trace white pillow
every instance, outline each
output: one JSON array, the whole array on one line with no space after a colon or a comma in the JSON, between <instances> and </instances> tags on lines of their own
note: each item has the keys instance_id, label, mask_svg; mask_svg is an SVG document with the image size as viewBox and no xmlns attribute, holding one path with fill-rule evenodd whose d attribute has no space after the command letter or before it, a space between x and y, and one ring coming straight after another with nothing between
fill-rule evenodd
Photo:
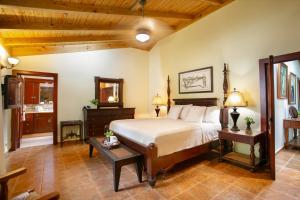
<instances>
[{"instance_id":1,"label":"white pillow","mask_svg":"<svg viewBox=\"0 0 300 200\"><path fill-rule=\"evenodd\" d=\"M187 104L189 105L184 105L180 114L179 118L185 120L190 110L193 105L191 104Z\"/></svg>"},{"instance_id":2,"label":"white pillow","mask_svg":"<svg viewBox=\"0 0 300 200\"><path fill-rule=\"evenodd\" d=\"M185 121L192 122L202 122L206 108L207 107L201 106L192 106L190 109L190 110L185 120Z\"/></svg>"},{"instance_id":3,"label":"white pillow","mask_svg":"<svg viewBox=\"0 0 300 200\"><path fill-rule=\"evenodd\" d=\"M207 107L204 117L203 122L214 123L220 123L219 119L220 113L220 109L216 106L210 106L212 107Z\"/></svg>"},{"instance_id":4,"label":"white pillow","mask_svg":"<svg viewBox=\"0 0 300 200\"><path fill-rule=\"evenodd\" d=\"M167 118L174 119L178 119L182 110L183 106L181 105L174 105L173 107L172 105L167 116Z\"/></svg>"}]
</instances>

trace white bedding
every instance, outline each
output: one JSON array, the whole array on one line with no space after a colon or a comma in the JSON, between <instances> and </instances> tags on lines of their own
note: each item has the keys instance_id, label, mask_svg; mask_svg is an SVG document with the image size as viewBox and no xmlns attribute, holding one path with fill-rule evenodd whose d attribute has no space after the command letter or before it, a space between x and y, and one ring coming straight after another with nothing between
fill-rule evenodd
<instances>
[{"instance_id":1,"label":"white bedding","mask_svg":"<svg viewBox=\"0 0 300 200\"><path fill-rule=\"evenodd\" d=\"M171 154L178 151L194 147L211 141L217 138L218 135L217 130L221 129L221 125L218 123L199 123L187 122L183 120L177 120L166 118L160 118L156 119L138 119L118 120L110 122L110 130L115 132L124 137L125 137L145 146L147 146L151 143L155 143L158 149L158 156L162 156Z\"/></svg>"}]
</instances>

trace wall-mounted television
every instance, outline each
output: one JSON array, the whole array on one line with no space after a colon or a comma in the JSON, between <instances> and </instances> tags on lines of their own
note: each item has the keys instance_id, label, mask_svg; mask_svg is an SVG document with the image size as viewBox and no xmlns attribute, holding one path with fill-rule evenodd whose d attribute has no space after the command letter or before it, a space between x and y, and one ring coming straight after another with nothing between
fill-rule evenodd
<instances>
[{"instance_id":1,"label":"wall-mounted television","mask_svg":"<svg viewBox=\"0 0 300 200\"><path fill-rule=\"evenodd\" d=\"M4 96L4 108L7 109L21 107L22 105L22 79L15 76L10 75L6 75L4 78L4 82L2 90L3 90L2 92Z\"/></svg>"}]
</instances>

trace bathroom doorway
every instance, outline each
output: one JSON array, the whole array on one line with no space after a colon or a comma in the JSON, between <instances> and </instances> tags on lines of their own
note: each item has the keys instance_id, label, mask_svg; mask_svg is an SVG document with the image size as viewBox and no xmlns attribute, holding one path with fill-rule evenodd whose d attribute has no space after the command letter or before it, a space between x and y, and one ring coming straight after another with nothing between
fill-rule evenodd
<instances>
[{"instance_id":1,"label":"bathroom doorway","mask_svg":"<svg viewBox=\"0 0 300 200\"><path fill-rule=\"evenodd\" d=\"M38 72L18 70L13 70L13 75L16 76L21 77L23 81L23 103L21 108L13 109L12 112L12 123L11 127L12 129L11 142L12 146L11 150L15 150L17 148L29 147L52 144L57 144L57 79L58 75L56 73ZM17 119L19 126L15 126Z\"/></svg>"}]
</instances>

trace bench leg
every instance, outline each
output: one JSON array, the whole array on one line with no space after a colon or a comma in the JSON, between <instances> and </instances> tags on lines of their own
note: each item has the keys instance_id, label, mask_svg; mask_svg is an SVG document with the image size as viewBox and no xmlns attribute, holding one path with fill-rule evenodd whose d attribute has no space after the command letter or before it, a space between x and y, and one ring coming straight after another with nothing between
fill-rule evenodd
<instances>
[{"instance_id":1,"label":"bench leg","mask_svg":"<svg viewBox=\"0 0 300 200\"><path fill-rule=\"evenodd\" d=\"M93 153L93 147L94 149L93 145L90 144L89 147L89 157L92 157Z\"/></svg>"},{"instance_id":2,"label":"bench leg","mask_svg":"<svg viewBox=\"0 0 300 200\"><path fill-rule=\"evenodd\" d=\"M142 173L143 165L143 161L139 158L136 163L136 171L139 183L140 182L141 184L142 180Z\"/></svg>"},{"instance_id":3,"label":"bench leg","mask_svg":"<svg viewBox=\"0 0 300 200\"><path fill-rule=\"evenodd\" d=\"M118 192L119 184L121 170L121 166L117 165L119 164L114 163L113 165L113 169L114 183L114 191L117 192Z\"/></svg>"},{"instance_id":4,"label":"bench leg","mask_svg":"<svg viewBox=\"0 0 300 200\"><path fill-rule=\"evenodd\" d=\"M154 187L156 183L156 176L148 176L148 182L150 186Z\"/></svg>"}]
</instances>

